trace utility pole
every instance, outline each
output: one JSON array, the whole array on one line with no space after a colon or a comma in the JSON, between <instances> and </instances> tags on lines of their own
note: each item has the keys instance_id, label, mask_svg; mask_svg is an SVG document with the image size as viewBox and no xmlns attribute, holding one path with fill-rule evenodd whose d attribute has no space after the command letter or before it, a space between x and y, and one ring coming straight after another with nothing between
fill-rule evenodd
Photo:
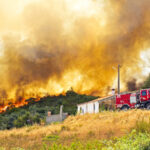
<instances>
[{"instance_id":1,"label":"utility pole","mask_svg":"<svg viewBox=\"0 0 150 150\"><path fill-rule=\"evenodd\" d=\"M122 66L118 65L118 94L120 94L120 67Z\"/></svg>"}]
</instances>

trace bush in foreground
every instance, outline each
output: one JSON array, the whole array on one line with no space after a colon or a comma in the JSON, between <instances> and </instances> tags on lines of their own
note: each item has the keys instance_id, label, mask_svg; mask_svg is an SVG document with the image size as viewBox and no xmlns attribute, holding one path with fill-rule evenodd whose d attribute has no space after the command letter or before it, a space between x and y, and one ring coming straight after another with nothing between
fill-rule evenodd
<instances>
[{"instance_id":1,"label":"bush in foreground","mask_svg":"<svg viewBox=\"0 0 150 150\"><path fill-rule=\"evenodd\" d=\"M133 130L130 134L120 138L115 138L111 140L92 140L84 143L79 141L74 142L68 146L64 146L60 144L54 143L50 146L48 146L45 144L43 144L43 150L149 150L150 148L150 134L142 133L137 133L136 130Z\"/></svg>"}]
</instances>

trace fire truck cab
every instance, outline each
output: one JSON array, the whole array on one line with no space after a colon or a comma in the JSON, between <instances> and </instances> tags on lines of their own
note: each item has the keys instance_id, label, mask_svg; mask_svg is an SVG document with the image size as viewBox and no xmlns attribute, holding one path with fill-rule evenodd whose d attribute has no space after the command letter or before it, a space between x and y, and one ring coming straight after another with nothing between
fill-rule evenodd
<instances>
[{"instance_id":1,"label":"fire truck cab","mask_svg":"<svg viewBox=\"0 0 150 150\"><path fill-rule=\"evenodd\" d=\"M137 108L143 108L150 109L150 89L142 89L139 91L129 93L125 93L117 94L116 97L116 108L118 109L122 109Z\"/></svg>"}]
</instances>

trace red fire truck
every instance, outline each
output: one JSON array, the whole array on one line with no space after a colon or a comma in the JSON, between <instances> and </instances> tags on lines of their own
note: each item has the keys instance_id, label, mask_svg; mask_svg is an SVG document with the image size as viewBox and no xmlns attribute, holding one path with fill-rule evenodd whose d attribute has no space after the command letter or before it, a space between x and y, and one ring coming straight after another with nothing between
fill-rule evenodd
<instances>
[{"instance_id":1,"label":"red fire truck","mask_svg":"<svg viewBox=\"0 0 150 150\"><path fill-rule=\"evenodd\" d=\"M150 109L150 89L141 89L140 91L136 91L128 93L123 93L116 95L116 104L115 104L117 109L121 109L121 110L125 109L134 108L143 108Z\"/></svg>"}]
</instances>

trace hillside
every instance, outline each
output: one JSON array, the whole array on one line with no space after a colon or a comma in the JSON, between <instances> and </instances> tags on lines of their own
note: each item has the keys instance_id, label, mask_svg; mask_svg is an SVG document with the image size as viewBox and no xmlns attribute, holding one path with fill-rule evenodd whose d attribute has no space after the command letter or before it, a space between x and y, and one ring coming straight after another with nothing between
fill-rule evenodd
<instances>
[{"instance_id":1,"label":"hillside","mask_svg":"<svg viewBox=\"0 0 150 150\"><path fill-rule=\"evenodd\" d=\"M78 94L71 90L64 95L54 96L49 96L41 98L40 98L39 102L38 100L37 102L35 98L31 98L25 101L28 101L28 104L22 107L18 108L8 108L7 111L1 114L0 115L0 130L9 129L15 127L21 127L27 125L27 120L31 120L32 124L37 123L44 122L44 120L47 114L47 111L51 111L53 115L59 113L60 105L63 105L64 107L64 112L68 112L68 114L72 115L76 113L77 108L77 104L95 99L97 97L91 96Z\"/></svg>"},{"instance_id":2,"label":"hillside","mask_svg":"<svg viewBox=\"0 0 150 150\"><path fill-rule=\"evenodd\" d=\"M126 112L107 112L105 111L98 114L91 114L72 116L68 118L62 123L56 123L48 126L36 125L25 127L18 129L14 129L10 130L0 131L0 146L7 149L16 148L22 148L25 150L29 149L32 150L47 150L48 148L54 150L66 150L68 149L73 150L80 149L78 150L91 149L105 149L103 150L112 149L131 149L138 150L140 149L147 150L150 144L150 120L149 122L150 111L144 110L131 110Z\"/></svg>"}]
</instances>

